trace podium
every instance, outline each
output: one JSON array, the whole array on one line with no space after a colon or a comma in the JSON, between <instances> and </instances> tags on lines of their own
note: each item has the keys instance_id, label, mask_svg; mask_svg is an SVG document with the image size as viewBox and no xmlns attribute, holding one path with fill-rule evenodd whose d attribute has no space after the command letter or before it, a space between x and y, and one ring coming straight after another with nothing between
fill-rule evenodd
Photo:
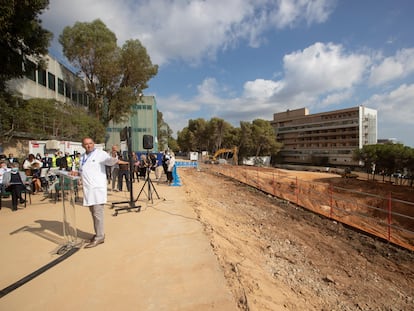
<instances>
[{"instance_id":1,"label":"podium","mask_svg":"<svg viewBox=\"0 0 414 311\"><path fill-rule=\"evenodd\" d=\"M71 176L68 171L63 171L61 170L56 172L57 177L58 175L59 181L62 201L63 221L63 234L65 242L61 245L57 251L57 254L63 254L75 247L79 248L82 242L77 235L76 221L75 198L76 200L75 191L75 187L79 180L79 176Z\"/></svg>"}]
</instances>

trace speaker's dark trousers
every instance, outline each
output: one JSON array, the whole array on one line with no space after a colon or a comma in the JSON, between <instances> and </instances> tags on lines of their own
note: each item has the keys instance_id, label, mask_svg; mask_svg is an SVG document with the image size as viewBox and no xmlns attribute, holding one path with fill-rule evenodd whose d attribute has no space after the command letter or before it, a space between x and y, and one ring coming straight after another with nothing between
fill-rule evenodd
<instances>
[{"instance_id":1,"label":"speaker's dark trousers","mask_svg":"<svg viewBox=\"0 0 414 311\"><path fill-rule=\"evenodd\" d=\"M121 192L122 191L123 185L123 177L125 176L126 183L127 187L127 190L130 191L130 174L129 170L119 169L118 178L118 188Z\"/></svg>"}]
</instances>

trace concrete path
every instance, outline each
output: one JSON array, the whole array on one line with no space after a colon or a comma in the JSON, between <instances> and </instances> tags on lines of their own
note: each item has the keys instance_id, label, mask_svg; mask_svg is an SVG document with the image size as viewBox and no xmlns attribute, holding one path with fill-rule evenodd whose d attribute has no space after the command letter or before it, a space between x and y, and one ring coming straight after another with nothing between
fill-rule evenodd
<instances>
[{"instance_id":1,"label":"concrete path","mask_svg":"<svg viewBox=\"0 0 414 311\"><path fill-rule=\"evenodd\" d=\"M142 206L140 212L120 212L117 217L112 216L113 212L108 205L105 211L106 223L106 242L92 249L82 248L66 259L28 282L0 298L0 310L146 310L150 311L173 310L237 310L236 304L227 286L221 269L193 209L185 201L184 187L171 187L164 184L154 185L161 199L157 198L155 192L153 205L148 199L144 191L137 202ZM0 266L0 291L59 257L56 252L60 245L64 244L62 220L62 202L42 201L43 195L32 195L32 204L13 213L10 208L10 199L5 199L0 214L0 243L1 247ZM93 233L92 221L88 209L80 205L76 205L76 224L79 239L89 239ZM109 193L108 202L129 201L129 192ZM143 185L142 181L134 184L135 197Z\"/></svg>"}]
</instances>

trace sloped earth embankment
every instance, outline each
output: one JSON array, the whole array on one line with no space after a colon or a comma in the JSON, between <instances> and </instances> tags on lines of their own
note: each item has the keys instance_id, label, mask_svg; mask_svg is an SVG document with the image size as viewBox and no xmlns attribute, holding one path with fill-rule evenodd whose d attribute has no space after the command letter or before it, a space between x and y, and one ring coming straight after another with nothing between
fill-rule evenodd
<instances>
[{"instance_id":1,"label":"sloped earth embankment","mask_svg":"<svg viewBox=\"0 0 414 311\"><path fill-rule=\"evenodd\" d=\"M187 198L192 204L210 239L212 247L223 270L229 286L241 310L411 310L414 304L414 253L352 230L334 221L322 217L262 193L256 190L219 175L210 173L206 170L180 169L180 174Z\"/></svg>"}]
</instances>

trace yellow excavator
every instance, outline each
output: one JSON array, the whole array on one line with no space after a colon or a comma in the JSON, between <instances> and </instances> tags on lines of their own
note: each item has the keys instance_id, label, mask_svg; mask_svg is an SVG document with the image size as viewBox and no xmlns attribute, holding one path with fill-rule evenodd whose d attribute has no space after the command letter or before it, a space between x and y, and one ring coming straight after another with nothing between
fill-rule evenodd
<instances>
[{"instance_id":1,"label":"yellow excavator","mask_svg":"<svg viewBox=\"0 0 414 311\"><path fill-rule=\"evenodd\" d=\"M236 147L232 147L234 148L223 148L216 151L210 161L211 163L216 164L218 163L218 159L220 155L228 153L227 154L227 158L232 158L233 165L238 165L238 148Z\"/></svg>"}]
</instances>

